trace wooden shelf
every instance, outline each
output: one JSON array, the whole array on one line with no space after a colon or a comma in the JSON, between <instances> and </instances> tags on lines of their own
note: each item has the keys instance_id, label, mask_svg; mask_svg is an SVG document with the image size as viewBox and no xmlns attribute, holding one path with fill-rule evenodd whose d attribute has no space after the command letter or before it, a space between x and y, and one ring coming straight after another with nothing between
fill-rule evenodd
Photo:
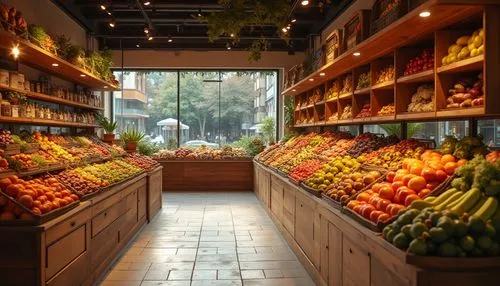
<instances>
[{"instance_id":1,"label":"wooden shelf","mask_svg":"<svg viewBox=\"0 0 500 286\"><path fill-rule=\"evenodd\" d=\"M393 81L386 81L388 82L383 82L372 86L371 89L374 90L393 90L395 82Z\"/></svg>"},{"instance_id":2,"label":"wooden shelf","mask_svg":"<svg viewBox=\"0 0 500 286\"><path fill-rule=\"evenodd\" d=\"M432 69L418 73L405 76L401 77L397 79L397 83L420 83L425 82L434 81L434 71L435 70Z\"/></svg>"},{"instance_id":3,"label":"wooden shelf","mask_svg":"<svg viewBox=\"0 0 500 286\"><path fill-rule=\"evenodd\" d=\"M98 110L104 110L104 108L103 107L99 107L88 105L86 104L60 98L39 93L28 91L27 91L20 89L14 88L0 84L0 90L5 90L17 92L25 94L28 97L37 100L54 103L70 106L87 109Z\"/></svg>"},{"instance_id":4,"label":"wooden shelf","mask_svg":"<svg viewBox=\"0 0 500 286\"><path fill-rule=\"evenodd\" d=\"M355 118L351 120L353 124L354 123L362 123L371 121L371 117L365 117L361 118Z\"/></svg>"},{"instance_id":5,"label":"wooden shelf","mask_svg":"<svg viewBox=\"0 0 500 286\"><path fill-rule=\"evenodd\" d=\"M383 122L394 121L395 119L395 115L388 115L384 116L372 116L371 119L372 122Z\"/></svg>"},{"instance_id":6,"label":"wooden shelf","mask_svg":"<svg viewBox=\"0 0 500 286\"><path fill-rule=\"evenodd\" d=\"M356 57L349 52L342 54L333 61L327 64L284 91L283 94L292 96L301 94L308 90L326 82L353 69L367 64L374 60L392 52L396 48L404 46L433 33L438 30L444 28L481 12L483 8L481 5L467 5L453 4L449 1L437 0L429 0L419 6L419 9L415 9L377 33L367 39L356 46L356 51L362 55ZM424 10L431 12L431 14L436 16L426 18L422 18L418 15ZM326 73L329 77L321 77L319 73ZM308 79L314 79L313 83Z\"/></svg>"},{"instance_id":7,"label":"wooden shelf","mask_svg":"<svg viewBox=\"0 0 500 286\"><path fill-rule=\"evenodd\" d=\"M325 104L327 101L323 100L315 103L316 106Z\"/></svg>"},{"instance_id":8,"label":"wooden shelf","mask_svg":"<svg viewBox=\"0 0 500 286\"><path fill-rule=\"evenodd\" d=\"M464 72L479 71L483 69L484 55L481 55L474 57L463 60L450 64L440 67L437 69L437 73L455 73Z\"/></svg>"},{"instance_id":9,"label":"wooden shelf","mask_svg":"<svg viewBox=\"0 0 500 286\"><path fill-rule=\"evenodd\" d=\"M326 101L327 103L332 102L334 102L338 100L338 99L336 96L335 98L327 99Z\"/></svg>"},{"instance_id":10,"label":"wooden shelf","mask_svg":"<svg viewBox=\"0 0 500 286\"><path fill-rule=\"evenodd\" d=\"M326 121L324 125L337 125L339 121L337 120L330 120Z\"/></svg>"},{"instance_id":11,"label":"wooden shelf","mask_svg":"<svg viewBox=\"0 0 500 286\"><path fill-rule=\"evenodd\" d=\"M339 94L339 98L338 96L339 99L344 99L351 98L353 94L353 92L349 92L347 93Z\"/></svg>"},{"instance_id":12,"label":"wooden shelf","mask_svg":"<svg viewBox=\"0 0 500 286\"><path fill-rule=\"evenodd\" d=\"M114 91L119 90L119 87L112 84L68 62L33 44L26 40L0 29L0 47L9 51L9 50L17 44L20 50L19 62L39 69L56 76L95 90L105 90ZM58 66L54 68L53 64L58 64Z\"/></svg>"},{"instance_id":13,"label":"wooden shelf","mask_svg":"<svg viewBox=\"0 0 500 286\"><path fill-rule=\"evenodd\" d=\"M359 89L354 91L355 96L356 95L361 94L369 94L371 93L371 89L373 88L369 87L366 87L368 88Z\"/></svg>"},{"instance_id":14,"label":"wooden shelf","mask_svg":"<svg viewBox=\"0 0 500 286\"><path fill-rule=\"evenodd\" d=\"M99 127L98 125L78 123L74 122L68 122L53 120L46 119L28 118L8 117L0 116L0 123L5 123L24 124L46 126L72 127L81 128L95 128Z\"/></svg>"},{"instance_id":15,"label":"wooden shelf","mask_svg":"<svg viewBox=\"0 0 500 286\"><path fill-rule=\"evenodd\" d=\"M436 117L441 118L457 117L478 116L484 116L485 114L485 110L484 106L479 106L481 107L460 108L445 109L437 111L436 113Z\"/></svg>"},{"instance_id":16,"label":"wooden shelf","mask_svg":"<svg viewBox=\"0 0 500 286\"><path fill-rule=\"evenodd\" d=\"M436 114L433 110L432 112L408 112L397 114L396 117L397 120L413 120L426 119L435 118Z\"/></svg>"}]
</instances>

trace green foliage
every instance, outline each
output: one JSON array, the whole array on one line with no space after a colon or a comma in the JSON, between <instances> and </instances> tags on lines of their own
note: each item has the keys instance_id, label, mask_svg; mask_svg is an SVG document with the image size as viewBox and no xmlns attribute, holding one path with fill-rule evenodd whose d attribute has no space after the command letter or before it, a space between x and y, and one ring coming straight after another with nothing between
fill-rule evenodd
<instances>
[{"instance_id":1,"label":"green foliage","mask_svg":"<svg viewBox=\"0 0 500 286\"><path fill-rule=\"evenodd\" d=\"M285 143L286 142L290 140L292 138L298 135L298 133L294 132L290 132L286 134L281 138L281 142Z\"/></svg>"},{"instance_id":2,"label":"green foliage","mask_svg":"<svg viewBox=\"0 0 500 286\"><path fill-rule=\"evenodd\" d=\"M120 138L125 144L131 142L139 142L143 139L145 135L143 132L135 130L136 129L129 129L124 132L121 133Z\"/></svg>"},{"instance_id":3,"label":"green foliage","mask_svg":"<svg viewBox=\"0 0 500 286\"><path fill-rule=\"evenodd\" d=\"M113 134L113 132L117 129L118 125L116 121L110 120L106 117L103 116L103 117L99 119L99 125L102 127L106 134Z\"/></svg>"},{"instance_id":4,"label":"green foliage","mask_svg":"<svg viewBox=\"0 0 500 286\"><path fill-rule=\"evenodd\" d=\"M245 136L241 137L241 139L233 143L233 147L239 148L243 148L247 154L249 156L253 157L262 152L265 148L264 139L262 136L257 135L255 136Z\"/></svg>"},{"instance_id":5,"label":"green foliage","mask_svg":"<svg viewBox=\"0 0 500 286\"><path fill-rule=\"evenodd\" d=\"M281 38L287 41L289 40L287 33L281 32L282 28L287 26L292 5L292 0L276 0L272 1L264 0L218 0L218 4L223 7L222 11L216 11L205 17L196 17L201 21L208 23L208 34L210 42L214 42L223 37L231 36L232 44L237 45L240 41L240 35L242 30L250 28L252 32L265 26L275 26ZM268 45L268 41L263 34L260 39L256 39L251 45L249 59L251 61L258 61L261 57L261 52L267 50ZM251 6L252 12L247 11Z\"/></svg>"},{"instance_id":6,"label":"green foliage","mask_svg":"<svg viewBox=\"0 0 500 286\"><path fill-rule=\"evenodd\" d=\"M111 68L113 66L112 55L112 50L105 49L101 51L96 51L90 52L87 58L86 57L86 62L87 66L93 74L99 75L102 79L109 79L112 77Z\"/></svg>"},{"instance_id":7,"label":"green foliage","mask_svg":"<svg viewBox=\"0 0 500 286\"><path fill-rule=\"evenodd\" d=\"M170 137L168 140L167 145L167 149L170 150L176 150L178 146L178 142L176 138L174 137Z\"/></svg>"},{"instance_id":8,"label":"green foliage","mask_svg":"<svg viewBox=\"0 0 500 286\"><path fill-rule=\"evenodd\" d=\"M275 141L276 128L275 119L272 117L267 117L262 120L261 125L261 129L263 133L265 139L269 144L273 144Z\"/></svg>"},{"instance_id":9,"label":"green foliage","mask_svg":"<svg viewBox=\"0 0 500 286\"><path fill-rule=\"evenodd\" d=\"M138 152L143 155L150 156L151 156L155 153L159 152L161 149L161 148L158 144L149 142L148 142L143 141L139 142L137 146L138 148Z\"/></svg>"},{"instance_id":10,"label":"green foliage","mask_svg":"<svg viewBox=\"0 0 500 286\"><path fill-rule=\"evenodd\" d=\"M295 113L294 98L291 96L287 96L289 97L285 97L284 108L284 120L285 126L290 127L294 125L294 111Z\"/></svg>"},{"instance_id":11,"label":"green foliage","mask_svg":"<svg viewBox=\"0 0 500 286\"><path fill-rule=\"evenodd\" d=\"M401 137L401 124L397 123L393 123L395 124L384 124L380 125L381 128L388 133L389 136L394 135L398 137ZM420 123L408 123L407 126L407 138L412 138L420 131L424 124Z\"/></svg>"}]
</instances>

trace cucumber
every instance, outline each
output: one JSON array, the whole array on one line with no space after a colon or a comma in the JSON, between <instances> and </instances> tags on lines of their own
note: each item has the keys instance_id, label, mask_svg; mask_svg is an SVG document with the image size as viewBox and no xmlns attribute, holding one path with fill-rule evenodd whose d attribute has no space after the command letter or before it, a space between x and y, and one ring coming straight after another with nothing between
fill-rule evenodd
<instances>
[{"instance_id":1,"label":"cucumber","mask_svg":"<svg viewBox=\"0 0 500 286\"><path fill-rule=\"evenodd\" d=\"M433 201L433 205L436 206L442 203L446 200L452 195L458 191L457 189L453 188L450 189L444 192L440 195Z\"/></svg>"},{"instance_id":2,"label":"cucumber","mask_svg":"<svg viewBox=\"0 0 500 286\"><path fill-rule=\"evenodd\" d=\"M473 216L483 205L486 202L487 198L488 197L482 196L481 197L479 200L469 212L469 216Z\"/></svg>"},{"instance_id":3,"label":"cucumber","mask_svg":"<svg viewBox=\"0 0 500 286\"><path fill-rule=\"evenodd\" d=\"M473 188L466 192L466 193L460 203L459 203L450 209L450 210L459 215L469 211L481 197L481 193L479 189L477 188Z\"/></svg>"},{"instance_id":4,"label":"cucumber","mask_svg":"<svg viewBox=\"0 0 500 286\"><path fill-rule=\"evenodd\" d=\"M486 201L481 207L474 215L474 217L478 217L484 221L485 222L489 220L493 215L497 209L498 207L498 200L494 197L488 197Z\"/></svg>"},{"instance_id":5,"label":"cucumber","mask_svg":"<svg viewBox=\"0 0 500 286\"><path fill-rule=\"evenodd\" d=\"M455 193L442 203L440 205L434 206L434 208L436 211L440 211L446 209L448 205L456 201L456 200L460 200L463 197L464 193L465 192L460 191Z\"/></svg>"}]
</instances>

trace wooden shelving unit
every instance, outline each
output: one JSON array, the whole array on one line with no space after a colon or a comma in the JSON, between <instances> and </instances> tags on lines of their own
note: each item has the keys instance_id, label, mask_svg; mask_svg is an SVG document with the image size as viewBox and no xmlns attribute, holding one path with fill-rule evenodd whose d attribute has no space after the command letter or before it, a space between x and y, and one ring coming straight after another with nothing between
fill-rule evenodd
<instances>
[{"instance_id":1,"label":"wooden shelving unit","mask_svg":"<svg viewBox=\"0 0 500 286\"><path fill-rule=\"evenodd\" d=\"M95 90L104 90L108 91L119 90L119 87L113 85L105 80L101 79L85 70L70 63L33 44L26 40L2 30L0 32L0 48L8 50L12 49L14 46L18 46L20 53L18 60L22 63L47 72L48 73L67 80ZM53 64L57 64L58 66L54 68Z\"/></svg>"},{"instance_id":2,"label":"wooden shelving unit","mask_svg":"<svg viewBox=\"0 0 500 286\"><path fill-rule=\"evenodd\" d=\"M88 128L95 128L99 127L98 125L79 123L45 119L32 118L28 118L8 117L0 116L0 123L24 124L26 124L37 126L52 126L65 127Z\"/></svg>"},{"instance_id":3,"label":"wooden shelving unit","mask_svg":"<svg viewBox=\"0 0 500 286\"><path fill-rule=\"evenodd\" d=\"M0 84L0 90L4 90L17 92L22 93L29 98L46 102L49 102L63 105L81 108L87 109L98 110L104 110L104 108L77 102L60 98L53 96L43 94L24 90L20 89L14 88Z\"/></svg>"},{"instance_id":4,"label":"wooden shelving unit","mask_svg":"<svg viewBox=\"0 0 500 286\"><path fill-rule=\"evenodd\" d=\"M326 121L325 125L341 125L371 123L381 123L422 120L426 121L462 118L467 119L493 117L500 114L500 97L496 96L500 88L500 81L495 79L500 72L500 36L494 28L500 25L500 6L483 6L492 3L487 1L428 0L419 7L357 45L355 50L362 55L354 56L351 51L341 55L283 92L284 96L307 96L311 90L323 87L326 92L333 86L341 84L345 75L352 74L355 88L360 75L370 71L372 84L379 71L391 65L395 67L394 76L395 80L382 83L341 95L337 98L325 101L325 119L337 111L339 119L346 104L352 104L354 119L348 120ZM484 106L460 109L446 109L446 99L448 91L460 76L483 72L485 102ZM460 30L464 23L471 22L473 27L484 27L484 54L456 62L442 67L441 59L447 55L449 46L453 44L460 35L469 35L470 31ZM428 112L407 112L411 98L422 84L434 85L435 93L433 110ZM410 60L421 54L424 49L434 50L434 68L410 75L404 75L404 68ZM355 118L360 111L365 97L370 99L372 117L360 119ZM394 104L397 113L387 116L376 116L380 108L389 104ZM424 10L431 12L432 17L422 18L418 14ZM315 107L323 106L323 102L318 102ZM320 76L323 72L327 76Z\"/></svg>"}]
</instances>

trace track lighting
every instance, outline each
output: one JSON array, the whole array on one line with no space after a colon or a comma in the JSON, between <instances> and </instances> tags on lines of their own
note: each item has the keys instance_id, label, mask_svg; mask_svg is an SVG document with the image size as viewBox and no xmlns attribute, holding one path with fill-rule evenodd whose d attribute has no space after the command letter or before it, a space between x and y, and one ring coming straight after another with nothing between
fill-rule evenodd
<instances>
[{"instance_id":1,"label":"track lighting","mask_svg":"<svg viewBox=\"0 0 500 286\"><path fill-rule=\"evenodd\" d=\"M297 20L295 18L291 20L291 23L295 23Z\"/></svg>"},{"instance_id":2,"label":"track lighting","mask_svg":"<svg viewBox=\"0 0 500 286\"><path fill-rule=\"evenodd\" d=\"M198 12L197 16L200 17L202 17L202 12L200 8L198 11Z\"/></svg>"},{"instance_id":3,"label":"track lighting","mask_svg":"<svg viewBox=\"0 0 500 286\"><path fill-rule=\"evenodd\" d=\"M289 32L288 31L287 27L283 27L285 28L282 28L282 31L285 33Z\"/></svg>"},{"instance_id":4,"label":"track lighting","mask_svg":"<svg viewBox=\"0 0 500 286\"><path fill-rule=\"evenodd\" d=\"M17 59L18 58L20 54L20 50L17 44L16 46L12 47L11 51L11 55L15 58L13 59Z\"/></svg>"},{"instance_id":5,"label":"track lighting","mask_svg":"<svg viewBox=\"0 0 500 286\"><path fill-rule=\"evenodd\" d=\"M148 36L148 41L152 41L154 39L153 36Z\"/></svg>"}]
</instances>

